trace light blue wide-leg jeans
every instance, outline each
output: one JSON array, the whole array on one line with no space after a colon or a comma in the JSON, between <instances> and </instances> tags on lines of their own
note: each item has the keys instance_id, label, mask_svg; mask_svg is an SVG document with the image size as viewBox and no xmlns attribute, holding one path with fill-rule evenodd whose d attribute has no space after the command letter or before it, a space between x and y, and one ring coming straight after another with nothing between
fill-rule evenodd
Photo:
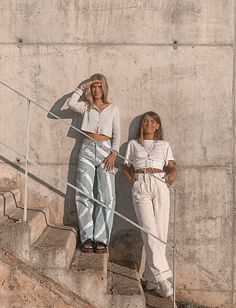
<instances>
[{"instance_id":1,"label":"light blue wide-leg jeans","mask_svg":"<svg viewBox=\"0 0 236 308\"><path fill-rule=\"evenodd\" d=\"M81 243L83 243L89 239L96 241L101 241L108 245L113 222L113 218L114 214L108 209L114 209L115 205L115 176L113 171L107 173L104 169L104 159L110 154L110 141L99 142L95 142L86 138L85 138L83 142L79 156L77 178L77 187L86 194L89 196L86 196L81 193L76 191L76 203L77 209ZM95 177L97 177L97 187L98 193L95 197L106 206L106 209L89 198L94 196L93 194Z\"/></svg>"}]
</instances>

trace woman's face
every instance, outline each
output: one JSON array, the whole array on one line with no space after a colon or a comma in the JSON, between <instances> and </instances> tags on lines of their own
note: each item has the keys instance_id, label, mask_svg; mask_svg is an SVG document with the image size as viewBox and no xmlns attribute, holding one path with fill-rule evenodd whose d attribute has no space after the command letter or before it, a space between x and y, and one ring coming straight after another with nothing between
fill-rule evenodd
<instances>
[{"instance_id":1,"label":"woman's face","mask_svg":"<svg viewBox=\"0 0 236 308\"><path fill-rule=\"evenodd\" d=\"M94 82L91 86L91 92L94 99L100 99L102 98L104 93L103 94L102 83L100 82Z\"/></svg>"},{"instance_id":2,"label":"woman's face","mask_svg":"<svg viewBox=\"0 0 236 308\"><path fill-rule=\"evenodd\" d=\"M143 130L144 134L154 134L159 127L160 126L151 116L147 115L145 115L143 121Z\"/></svg>"}]
</instances>

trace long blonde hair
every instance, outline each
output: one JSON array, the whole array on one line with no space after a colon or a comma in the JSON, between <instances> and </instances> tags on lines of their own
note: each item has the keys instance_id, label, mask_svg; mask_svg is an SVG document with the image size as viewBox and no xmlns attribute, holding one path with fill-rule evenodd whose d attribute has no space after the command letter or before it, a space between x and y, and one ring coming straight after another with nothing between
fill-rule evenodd
<instances>
[{"instance_id":1,"label":"long blonde hair","mask_svg":"<svg viewBox=\"0 0 236 308\"><path fill-rule=\"evenodd\" d=\"M158 130L155 131L154 136L154 140L163 140L163 130L161 122L161 120L160 116L156 113L152 111L150 111L143 114L141 122L139 128L138 142L142 145L144 144L144 140L143 127L144 119L146 115L147 115L153 118L159 126Z\"/></svg>"},{"instance_id":2,"label":"long blonde hair","mask_svg":"<svg viewBox=\"0 0 236 308\"><path fill-rule=\"evenodd\" d=\"M108 84L106 79L104 75L98 73L93 75L89 78L89 81L97 80L101 81L103 93L103 102L107 104L109 103L107 99L108 93ZM91 88L89 87L88 87L85 92L85 98L88 105L89 110L90 109L94 103L94 99L91 92Z\"/></svg>"}]
</instances>

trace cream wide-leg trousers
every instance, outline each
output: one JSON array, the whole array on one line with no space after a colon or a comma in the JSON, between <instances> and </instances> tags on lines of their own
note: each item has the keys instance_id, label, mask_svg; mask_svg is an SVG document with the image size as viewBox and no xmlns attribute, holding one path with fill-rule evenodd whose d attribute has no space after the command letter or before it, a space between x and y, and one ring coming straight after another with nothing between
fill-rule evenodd
<instances>
[{"instance_id":1,"label":"cream wide-leg trousers","mask_svg":"<svg viewBox=\"0 0 236 308\"><path fill-rule=\"evenodd\" d=\"M135 182L132 189L132 198L135 211L139 224L157 237L166 242L167 239L169 219L170 197L169 190L166 184L158 180L157 178L163 179L162 178L166 173L159 173L151 174L145 173L147 174L135 174ZM145 232L141 232L142 234L146 256L145 270L143 276L145 280L155 283L166 279L172 277L172 273L168 265L165 254L166 250L166 245L162 243Z\"/></svg>"}]
</instances>

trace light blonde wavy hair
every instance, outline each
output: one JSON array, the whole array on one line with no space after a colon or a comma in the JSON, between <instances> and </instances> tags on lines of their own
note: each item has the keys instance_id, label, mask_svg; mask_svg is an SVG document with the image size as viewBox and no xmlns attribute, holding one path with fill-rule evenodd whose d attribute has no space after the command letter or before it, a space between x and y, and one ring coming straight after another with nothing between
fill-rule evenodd
<instances>
[{"instance_id":1,"label":"light blonde wavy hair","mask_svg":"<svg viewBox=\"0 0 236 308\"><path fill-rule=\"evenodd\" d=\"M89 81L97 80L101 81L103 93L103 102L107 104L109 103L107 99L108 93L108 84L106 79L104 75L98 73L93 75L89 78ZM91 88L90 87L86 89L85 93L85 97L89 110L94 104L94 99L91 92Z\"/></svg>"}]
</instances>

